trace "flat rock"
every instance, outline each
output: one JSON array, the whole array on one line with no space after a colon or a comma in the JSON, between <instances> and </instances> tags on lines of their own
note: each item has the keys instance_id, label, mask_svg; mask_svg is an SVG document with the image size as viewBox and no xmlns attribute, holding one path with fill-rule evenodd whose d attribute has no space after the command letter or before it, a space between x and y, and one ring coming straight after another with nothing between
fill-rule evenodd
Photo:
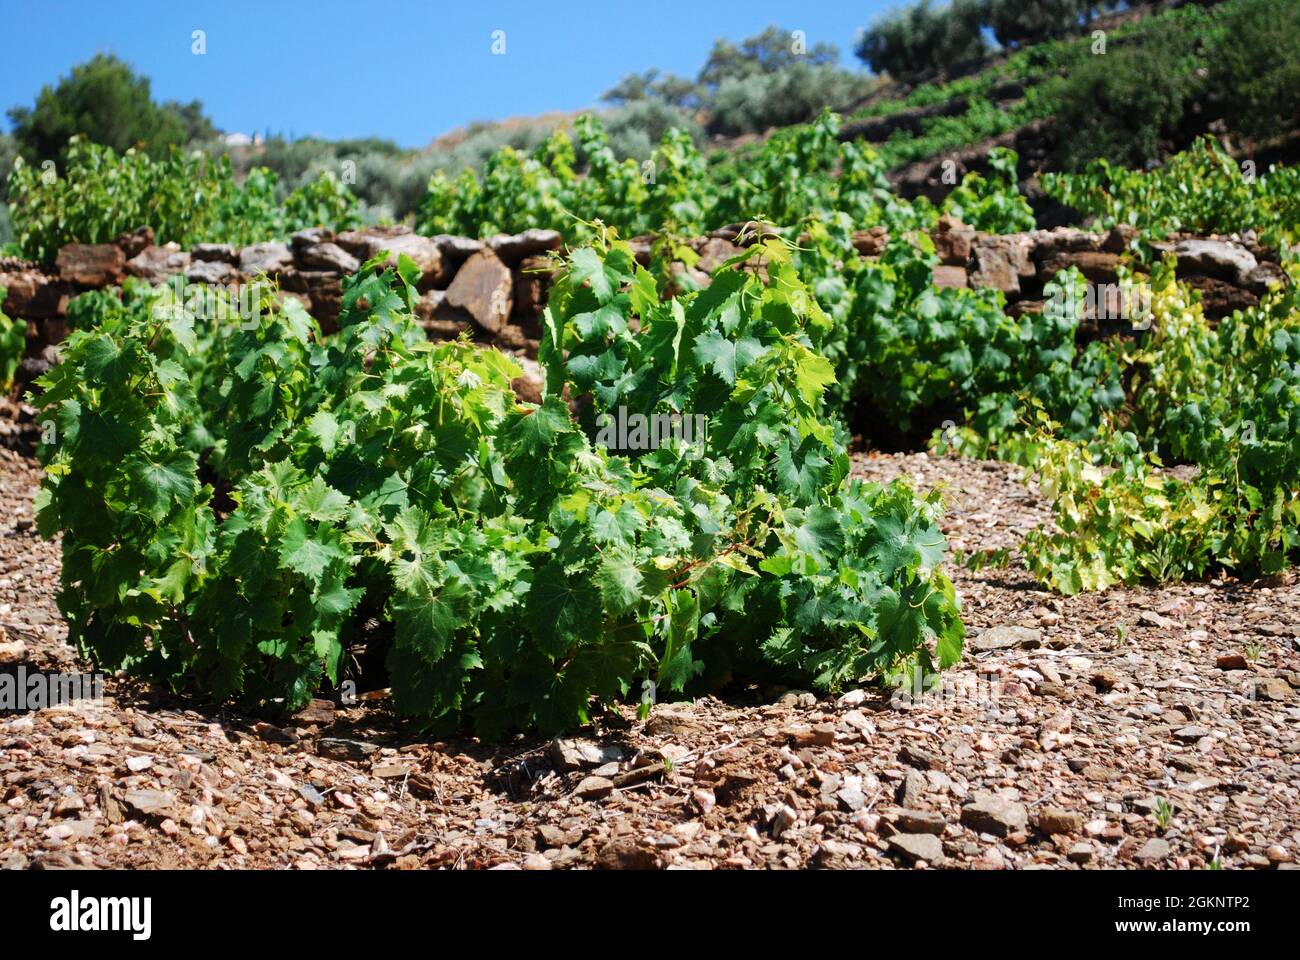
<instances>
[{"instance_id":1,"label":"flat rock","mask_svg":"<svg viewBox=\"0 0 1300 960\"><path fill-rule=\"evenodd\" d=\"M961 818L962 824L979 833L985 833L1003 837L1010 833L1024 829L1028 822L1027 812L1022 804L994 796L989 796L977 800L962 807Z\"/></svg>"},{"instance_id":2,"label":"flat rock","mask_svg":"<svg viewBox=\"0 0 1300 960\"><path fill-rule=\"evenodd\" d=\"M976 652L984 652L1030 645L1038 645L1041 641L1041 633L1038 629L1016 626L995 626L986 630L969 642L969 648Z\"/></svg>"},{"instance_id":3,"label":"flat rock","mask_svg":"<svg viewBox=\"0 0 1300 960\"><path fill-rule=\"evenodd\" d=\"M590 800L601 799L610 795L614 789L614 785L612 781L604 777L596 776L588 776L582 780L573 793L580 798Z\"/></svg>"},{"instance_id":4,"label":"flat rock","mask_svg":"<svg viewBox=\"0 0 1300 960\"><path fill-rule=\"evenodd\" d=\"M526 257L533 256L561 248L563 240L562 236L558 231L545 229L531 228L513 236L503 234L490 237L487 242L488 248L504 263L509 266L515 266Z\"/></svg>"},{"instance_id":5,"label":"flat rock","mask_svg":"<svg viewBox=\"0 0 1300 960\"><path fill-rule=\"evenodd\" d=\"M902 806L910 808L925 794L928 788L928 780L918 771L913 769L907 771L902 782L899 786L896 795L896 799Z\"/></svg>"},{"instance_id":6,"label":"flat rock","mask_svg":"<svg viewBox=\"0 0 1300 960\"><path fill-rule=\"evenodd\" d=\"M369 742L351 739L339 738L322 738L317 741L317 753L321 756L339 760L360 760L379 750L378 745Z\"/></svg>"},{"instance_id":7,"label":"flat rock","mask_svg":"<svg viewBox=\"0 0 1300 960\"><path fill-rule=\"evenodd\" d=\"M278 241L269 241L244 247L240 250L239 263L240 271L246 275L253 276L263 273L270 275L277 274L291 268L294 262L292 253L288 245Z\"/></svg>"},{"instance_id":8,"label":"flat rock","mask_svg":"<svg viewBox=\"0 0 1300 960\"><path fill-rule=\"evenodd\" d=\"M309 270L324 270L346 275L354 274L360 267L360 261L334 242L324 242L296 248L297 254L297 263L302 267Z\"/></svg>"},{"instance_id":9,"label":"flat rock","mask_svg":"<svg viewBox=\"0 0 1300 960\"><path fill-rule=\"evenodd\" d=\"M910 766L923 770L937 769L941 765L939 757L930 751L907 743L898 752L899 759Z\"/></svg>"},{"instance_id":10,"label":"flat rock","mask_svg":"<svg viewBox=\"0 0 1300 960\"><path fill-rule=\"evenodd\" d=\"M223 262L233 266L239 264L239 251L234 245L226 243L199 243L192 246L190 250L191 255L194 260L210 262Z\"/></svg>"},{"instance_id":11,"label":"flat rock","mask_svg":"<svg viewBox=\"0 0 1300 960\"><path fill-rule=\"evenodd\" d=\"M963 289L969 287L969 280L966 270L960 266L942 264L935 266L933 273L933 286L938 289Z\"/></svg>"},{"instance_id":12,"label":"flat rock","mask_svg":"<svg viewBox=\"0 0 1300 960\"><path fill-rule=\"evenodd\" d=\"M117 244L85 244L75 243L64 246L56 256L56 264L60 277L69 282L81 285L99 287L119 282L123 277L127 257Z\"/></svg>"},{"instance_id":13,"label":"flat rock","mask_svg":"<svg viewBox=\"0 0 1300 960\"><path fill-rule=\"evenodd\" d=\"M452 278L450 263L443 255L441 246L433 239L412 232L408 226L376 227L342 233L334 241L349 253L364 262L387 253L385 263L395 266L401 254L408 256L420 270L421 275L416 287L422 292L443 286Z\"/></svg>"},{"instance_id":14,"label":"flat rock","mask_svg":"<svg viewBox=\"0 0 1300 960\"><path fill-rule=\"evenodd\" d=\"M1243 247L1227 241L1206 239L1186 239L1178 242L1174 248L1179 272L1197 272L1245 286L1249 284L1250 275L1258 265L1255 256Z\"/></svg>"},{"instance_id":15,"label":"flat rock","mask_svg":"<svg viewBox=\"0 0 1300 960\"><path fill-rule=\"evenodd\" d=\"M481 327L491 333L498 333L507 322L512 310L512 277L510 269L490 250L481 250L474 254L460 267L446 293L446 304L464 310Z\"/></svg>"},{"instance_id":16,"label":"flat rock","mask_svg":"<svg viewBox=\"0 0 1300 960\"><path fill-rule=\"evenodd\" d=\"M582 831L571 829L567 830L553 824L544 824L537 827L536 836L538 843L545 847L556 848L567 846L575 846L582 841Z\"/></svg>"},{"instance_id":17,"label":"flat rock","mask_svg":"<svg viewBox=\"0 0 1300 960\"><path fill-rule=\"evenodd\" d=\"M899 854L909 862L924 861L928 864L939 864L944 862L945 856L942 843L938 837L928 833L899 833L889 838L888 843L891 850Z\"/></svg>"},{"instance_id":18,"label":"flat rock","mask_svg":"<svg viewBox=\"0 0 1300 960\"><path fill-rule=\"evenodd\" d=\"M941 835L946 827L946 821L942 814L931 811L908 809L903 809L893 816L893 824L900 831L904 833L921 833Z\"/></svg>"},{"instance_id":19,"label":"flat rock","mask_svg":"<svg viewBox=\"0 0 1300 960\"><path fill-rule=\"evenodd\" d=\"M1253 687L1254 694L1257 699L1276 702L1289 700L1293 695L1293 689L1286 681L1276 677L1267 677L1257 680Z\"/></svg>"},{"instance_id":20,"label":"flat rock","mask_svg":"<svg viewBox=\"0 0 1300 960\"><path fill-rule=\"evenodd\" d=\"M1159 862L1167 858L1171 852L1170 844L1162 838L1150 838L1143 845L1134 855L1134 859L1141 864L1148 865Z\"/></svg>"},{"instance_id":21,"label":"flat rock","mask_svg":"<svg viewBox=\"0 0 1300 960\"><path fill-rule=\"evenodd\" d=\"M461 263L484 248L483 242L476 239L462 236L441 234L430 238L438 245L441 255L455 263Z\"/></svg>"},{"instance_id":22,"label":"flat rock","mask_svg":"<svg viewBox=\"0 0 1300 960\"><path fill-rule=\"evenodd\" d=\"M127 790L122 797L123 803L127 809L141 816L149 817L161 815L169 810L175 804L175 796L170 792L154 790Z\"/></svg>"},{"instance_id":23,"label":"flat rock","mask_svg":"<svg viewBox=\"0 0 1300 960\"><path fill-rule=\"evenodd\" d=\"M294 723L301 726L314 725L328 726L334 722L335 716L335 705L332 701L316 698L312 698L305 708L292 716Z\"/></svg>"},{"instance_id":24,"label":"flat rock","mask_svg":"<svg viewBox=\"0 0 1300 960\"><path fill-rule=\"evenodd\" d=\"M618 746L598 744L594 741L579 739L558 739L553 741L548 749L548 755L555 769L566 772L585 768L596 767L623 760L623 751Z\"/></svg>"},{"instance_id":25,"label":"flat rock","mask_svg":"<svg viewBox=\"0 0 1300 960\"><path fill-rule=\"evenodd\" d=\"M227 262L222 260L200 260L192 262L185 272L187 280L193 283L201 283L215 285L222 285L231 283L239 277L235 268Z\"/></svg>"},{"instance_id":26,"label":"flat rock","mask_svg":"<svg viewBox=\"0 0 1300 960\"><path fill-rule=\"evenodd\" d=\"M291 247L296 251L320 244L333 242L334 234L325 226L316 226L294 232L290 239Z\"/></svg>"},{"instance_id":27,"label":"flat rock","mask_svg":"<svg viewBox=\"0 0 1300 960\"><path fill-rule=\"evenodd\" d=\"M851 812L863 809L866 803L866 798L861 790L853 787L843 787L834 794L839 803L846 811Z\"/></svg>"},{"instance_id":28,"label":"flat rock","mask_svg":"<svg viewBox=\"0 0 1300 960\"><path fill-rule=\"evenodd\" d=\"M1080 833L1083 828L1084 819L1082 814L1057 807L1045 807L1038 814L1037 819L1038 829L1047 834L1072 835Z\"/></svg>"},{"instance_id":29,"label":"flat rock","mask_svg":"<svg viewBox=\"0 0 1300 960\"><path fill-rule=\"evenodd\" d=\"M156 246L148 247L126 262L125 271L128 275L136 277L154 285L162 283L169 277L186 272L191 262L191 253L180 250L175 244L160 247Z\"/></svg>"}]
</instances>

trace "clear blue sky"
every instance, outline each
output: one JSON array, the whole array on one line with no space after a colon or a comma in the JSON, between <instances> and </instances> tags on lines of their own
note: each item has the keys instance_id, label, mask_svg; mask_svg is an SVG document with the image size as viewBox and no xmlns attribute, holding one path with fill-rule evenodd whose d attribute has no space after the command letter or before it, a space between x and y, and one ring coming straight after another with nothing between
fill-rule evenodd
<instances>
[{"instance_id":1,"label":"clear blue sky","mask_svg":"<svg viewBox=\"0 0 1300 960\"><path fill-rule=\"evenodd\" d=\"M31 104L39 90L97 52L112 52L152 79L155 99L200 100L218 127L228 131L265 132L338 138L377 135L414 147L467 122L589 107L625 73L656 67L694 77L717 36L739 41L772 23L805 32L810 46L822 40L839 46L845 66L859 66L852 52L856 31L892 4L887 0L791 3L787 0L657 0L609 0L575 3L540 0L373 0L285 2L150 0L0 0L0 109ZM492 55L492 32L505 30L506 55ZM192 54L192 31L205 30L207 53Z\"/></svg>"}]
</instances>

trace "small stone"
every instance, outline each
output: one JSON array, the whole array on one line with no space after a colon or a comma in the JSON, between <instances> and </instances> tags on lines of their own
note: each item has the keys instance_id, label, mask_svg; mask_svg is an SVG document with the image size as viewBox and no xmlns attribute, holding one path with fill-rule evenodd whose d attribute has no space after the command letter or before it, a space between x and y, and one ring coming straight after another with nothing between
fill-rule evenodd
<instances>
[{"instance_id":1,"label":"small stone","mask_svg":"<svg viewBox=\"0 0 1300 960\"><path fill-rule=\"evenodd\" d=\"M552 862L542 855L537 853L531 853L526 855L522 863L522 869L526 871L547 871L552 869Z\"/></svg>"},{"instance_id":2,"label":"small stone","mask_svg":"<svg viewBox=\"0 0 1300 960\"><path fill-rule=\"evenodd\" d=\"M149 768L152 764L152 758L142 755L130 757L126 760L126 765L129 771L134 772L140 772Z\"/></svg>"},{"instance_id":3,"label":"small stone","mask_svg":"<svg viewBox=\"0 0 1300 960\"><path fill-rule=\"evenodd\" d=\"M614 789L614 785L612 781L603 777L595 776L588 776L581 781L573 793L580 798L590 800L602 799L610 795Z\"/></svg>"},{"instance_id":4,"label":"small stone","mask_svg":"<svg viewBox=\"0 0 1300 960\"><path fill-rule=\"evenodd\" d=\"M1253 689L1256 698L1264 701L1280 702L1288 700L1294 695L1291 687L1286 681L1276 677L1266 677L1256 681Z\"/></svg>"},{"instance_id":5,"label":"small stone","mask_svg":"<svg viewBox=\"0 0 1300 960\"><path fill-rule=\"evenodd\" d=\"M789 732L790 737L797 746L830 746L834 744L835 734L835 727L830 724L820 724L810 727L802 727L792 728Z\"/></svg>"},{"instance_id":6,"label":"small stone","mask_svg":"<svg viewBox=\"0 0 1300 960\"><path fill-rule=\"evenodd\" d=\"M1170 844L1162 838L1151 838L1140 848L1134 856L1139 863L1146 864L1156 863L1168 857L1171 852Z\"/></svg>"},{"instance_id":7,"label":"small stone","mask_svg":"<svg viewBox=\"0 0 1300 960\"><path fill-rule=\"evenodd\" d=\"M158 815L172 807L175 801L174 795L165 791L147 790L128 790L123 797L123 802L127 808L139 815L148 817Z\"/></svg>"},{"instance_id":8,"label":"small stone","mask_svg":"<svg viewBox=\"0 0 1300 960\"><path fill-rule=\"evenodd\" d=\"M298 793L308 804L314 808L319 807L324 804L325 799L322 793L314 787L308 784L305 784L298 787Z\"/></svg>"},{"instance_id":9,"label":"small stone","mask_svg":"<svg viewBox=\"0 0 1300 960\"><path fill-rule=\"evenodd\" d=\"M845 692L837 701L837 706L842 707L855 707L860 705L866 698L866 691L860 688Z\"/></svg>"},{"instance_id":10,"label":"small stone","mask_svg":"<svg viewBox=\"0 0 1300 960\"><path fill-rule=\"evenodd\" d=\"M899 759L911 766L924 770L936 769L940 764L939 758L933 753L922 748L913 746L909 744L901 748L898 754Z\"/></svg>"},{"instance_id":11,"label":"small stone","mask_svg":"<svg viewBox=\"0 0 1300 960\"><path fill-rule=\"evenodd\" d=\"M233 833L227 840L229 846L236 854L243 855L247 854L248 850L246 841L241 837Z\"/></svg>"},{"instance_id":12,"label":"small stone","mask_svg":"<svg viewBox=\"0 0 1300 960\"><path fill-rule=\"evenodd\" d=\"M84 809L84 803L80 797L76 795L70 796L63 796L56 802L53 813L54 817L63 817L72 816L78 813Z\"/></svg>"},{"instance_id":13,"label":"small stone","mask_svg":"<svg viewBox=\"0 0 1300 960\"><path fill-rule=\"evenodd\" d=\"M597 854L597 866L603 869L629 869L642 870L658 868L658 861L655 851L628 839L616 839L605 844Z\"/></svg>"},{"instance_id":14,"label":"small stone","mask_svg":"<svg viewBox=\"0 0 1300 960\"><path fill-rule=\"evenodd\" d=\"M1272 844L1265 850L1265 854L1269 861L1276 864L1281 863L1289 863L1292 859L1291 853L1284 847L1279 844Z\"/></svg>"},{"instance_id":15,"label":"small stone","mask_svg":"<svg viewBox=\"0 0 1300 960\"><path fill-rule=\"evenodd\" d=\"M1110 669L1103 669L1093 672L1089 679L1090 684L1099 692L1103 693L1108 692L1114 689L1118 682L1118 677L1115 671Z\"/></svg>"},{"instance_id":16,"label":"small stone","mask_svg":"<svg viewBox=\"0 0 1300 960\"><path fill-rule=\"evenodd\" d=\"M1174 731L1173 734L1174 738L1185 743L1194 743L1204 737L1209 735L1210 731L1204 727L1196 725L1189 725Z\"/></svg>"},{"instance_id":17,"label":"small stone","mask_svg":"<svg viewBox=\"0 0 1300 960\"><path fill-rule=\"evenodd\" d=\"M916 770L909 770L905 776L897 792L896 799L899 804L912 809L927 791L928 782L925 776Z\"/></svg>"},{"instance_id":18,"label":"small stone","mask_svg":"<svg viewBox=\"0 0 1300 960\"><path fill-rule=\"evenodd\" d=\"M1004 625L992 627L984 631L970 642L970 649L976 652L984 652L1021 646L1038 646L1041 642L1041 633L1038 629Z\"/></svg>"},{"instance_id":19,"label":"small stone","mask_svg":"<svg viewBox=\"0 0 1300 960\"><path fill-rule=\"evenodd\" d=\"M1024 829L1027 825L1028 819L1025 807L1021 804L994 796L989 796L967 804L962 808L961 821L964 825L979 833L986 833L1004 837L1010 833Z\"/></svg>"},{"instance_id":20,"label":"small stone","mask_svg":"<svg viewBox=\"0 0 1300 960\"><path fill-rule=\"evenodd\" d=\"M329 726L335 721L335 705L332 701L314 698L310 700L308 704L304 709L293 715L291 719L296 726L308 726L312 725Z\"/></svg>"},{"instance_id":21,"label":"small stone","mask_svg":"<svg viewBox=\"0 0 1300 960\"><path fill-rule=\"evenodd\" d=\"M1081 841L1072 846L1067 854L1067 859L1071 862L1078 864L1084 864L1089 862L1093 859L1094 853L1094 847L1089 843Z\"/></svg>"},{"instance_id":22,"label":"small stone","mask_svg":"<svg viewBox=\"0 0 1300 960\"><path fill-rule=\"evenodd\" d=\"M1082 814L1057 807L1046 807L1037 815L1038 827L1041 832L1048 834L1074 835L1082 831L1084 821Z\"/></svg>"},{"instance_id":23,"label":"small stone","mask_svg":"<svg viewBox=\"0 0 1300 960\"><path fill-rule=\"evenodd\" d=\"M783 803L776 812L772 819L772 836L778 838L790 829L797 821L797 813L789 806Z\"/></svg>"},{"instance_id":24,"label":"small stone","mask_svg":"<svg viewBox=\"0 0 1300 960\"><path fill-rule=\"evenodd\" d=\"M843 787L836 793L836 797L840 805L848 812L852 812L860 810L864 808L866 802L865 797L861 790L851 787Z\"/></svg>"},{"instance_id":25,"label":"small stone","mask_svg":"<svg viewBox=\"0 0 1300 960\"><path fill-rule=\"evenodd\" d=\"M582 840L582 830L566 830L551 824L543 824L538 827L536 835L538 841L542 846L552 848L559 848L567 846L575 846Z\"/></svg>"},{"instance_id":26,"label":"small stone","mask_svg":"<svg viewBox=\"0 0 1300 960\"><path fill-rule=\"evenodd\" d=\"M931 811L905 809L898 812L894 818L894 826L903 833L921 833L941 835L946 827L946 820L941 814Z\"/></svg>"},{"instance_id":27,"label":"small stone","mask_svg":"<svg viewBox=\"0 0 1300 960\"><path fill-rule=\"evenodd\" d=\"M928 864L941 864L945 858L942 843L937 836L929 833L899 833L889 838L888 843L891 849L910 862L924 861Z\"/></svg>"},{"instance_id":28,"label":"small stone","mask_svg":"<svg viewBox=\"0 0 1300 960\"><path fill-rule=\"evenodd\" d=\"M1114 769L1094 764L1088 764L1083 766L1080 772L1086 780L1096 783L1108 783L1118 778L1120 774Z\"/></svg>"},{"instance_id":29,"label":"small stone","mask_svg":"<svg viewBox=\"0 0 1300 960\"><path fill-rule=\"evenodd\" d=\"M1219 655L1216 659L1216 667L1221 670L1227 671L1244 670L1248 668L1248 664L1246 658L1240 654Z\"/></svg>"},{"instance_id":30,"label":"small stone","mask_svg":"<svg viewBox=\"0 0 1300 960\"><path fill-rule=\"evenodd\" d=\"M357 740L340 738L322 738L317 741L317 755L337 760L361 760L380 749L377 744Z\"/></svg>"},{"instance_id":31,"label":"small stone","mask_svg":"<svg viewBox=\"0 0 1300 960\"><path fill-rule=\"evenodd\" d=\"M591 740L567 739L558 739L552 742L548 750L548 755L555 769L566 772L585 768L602 766L608 763L622 761L624 752L617 746L603 746Z\"/></svg>"}]
</instances>

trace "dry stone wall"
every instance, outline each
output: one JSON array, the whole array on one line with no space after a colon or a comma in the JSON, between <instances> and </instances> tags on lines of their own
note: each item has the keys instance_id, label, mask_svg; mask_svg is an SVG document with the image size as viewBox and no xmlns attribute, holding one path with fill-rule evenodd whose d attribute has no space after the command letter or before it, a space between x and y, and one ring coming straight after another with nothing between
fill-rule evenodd
<instances>
[{"instance_id":1,"label":"dry stone wall","mask_svg":"<svg viewBox=\"0 0 1300 960\"><path fill-rule=\"evenodd\" d=\"M66 336L67 303L79 293L118 284L132 276L156 285L181 275L190 283L235 288L263 276L276 280L282 292L299 297L328 331L337 323L344 277L383 252L409 255L420 269L418 316L432 338L450 338L465 333L521 354L535 356L540 316L554 274L553 253L563 247L560 233L538 229L481 240L454 236L424 237L403 226L365 228L334 234L322 227L298 232L286 243L273 241L237 248L227 244L199 244L186 251L173 244L157 246L148 227L123 235L106 244L71 244L60 250L52 273L19 259L0 259L0 286L8 289L3 312L28 321L28 356L23 368L27 380L54 361L52 347ZM1122 227L1103 234L1067 228L1006 235L981 234L951 217L943 217L931 233L940 262L933 276L938 287L992 288L1003 292L1009 313L1041 311L1044 285L1059 271L1075 265L1092 283L1111 283L1136 234ZM1200 291L1208 315L1215 318L1255 304L1270 284L1286 281L1274 254L1245 237L1175 237L1158 246L1178 256L1179 276ZM673 263L672 270L704 285L711 270L764 233L753 224L736 224L693 241L697 264ZM882 227L856 232L853 245L863 257L879 257L890 237ZM631 240L637 259L647 265L652 255L652 237Z\"/></svg>"}]
</instances>

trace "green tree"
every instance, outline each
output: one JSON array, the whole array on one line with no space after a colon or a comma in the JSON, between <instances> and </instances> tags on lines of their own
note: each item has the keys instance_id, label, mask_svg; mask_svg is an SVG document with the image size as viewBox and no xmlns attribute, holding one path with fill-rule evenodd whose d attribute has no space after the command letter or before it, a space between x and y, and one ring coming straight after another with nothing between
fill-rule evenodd
<instances>
[{"instance_id":1,"label":"green tree","mask_svg":"<svg viewBox=\"0 0 1300 960\"><path fill-rule=\"evenodd\" d=\"M1102 9L1111 10L1120 5L1118 0L1099 2L1095 0L984 0L984 25L993 28L999 44L1017 48L1077 32Z\"/></svg>"},{"instance_id":2,"label":"green tree","mask_svg":"<svg viewBox=\"0 0 1300 960\"><path fill-rule=\"evenodd\" d=\"M1088 57L1057 83L1054 92L1059 157L1065 169L1080 169L1093 159L1103 158L1126 166L1142 168L1158 160L1166 152L1191 139L1192 106L1207 97L1207 83L1201 72L1203 61L1198 51L1198 36L1192 31L1149 30L1125 43L1111 47L1105 56Z\"/></svg>"},{"instance_id":3,"label":"green tree","mask_svg":"<svg viewBox=\"0 0 1300 960\"><path fill-rule=\"evenodd\" d=\"M913 6L891 12L877 21L863 34L855 53L877 73L886 73L897 79L909 81L940 73L952 72L984 60L991 50L981 31L985 16L985 0L956 0L942 7L933 7L929 0L922 0Z\"/></svg>"},{"instance_id":4,"label":"green tree","mask_svg":"<svg viewBox=\"0 0 1300 960\"><path fill-rule=\"evenodd\" d=\"M1222 38L1208 59L1210 74L1209 92L1217 99L1220 112L1231 130L1257 140L1269 140L1292 128L1300 114L1300 6L1293 0L1250 0L1231 9L1226 16Z\"/></svg>"},{"instance_id":5,"label":"green tree","mask_svg":"<svg viewBox=\"0 0 1300 960\"><path fill-rule=\"evenodd\" d=\"M168 147L214 136L216 131L197 100L185 105L173 102L158 104L152 98L149 78L138 75L116 56L100 54L74 68L54 86L43 87L33 107L18 106L7 111L19 149L28 162L38 163L48 159L63 160L69 139L76 134L120 152L138 145L154 156L165 156Z\"/></svg>"},{"instance_id":6,"label":"green tree","mask_svg":"<svg viewBox=\"0 0 1300 960\"><path fill-rule=\"evenodd\" d=\"M798 63L816 66L833 65L839 60L839 50L832 44L820 42L808 48L804 38L796 37L795 33L770 24L763 32L745 39L738 46L724 39L717 40L698 77L698 82L713 92L727 79L744 80L757 75L778 73ZM801 50L797 45L802 42L806 44Z\"/></svg>"}]
</instances>

